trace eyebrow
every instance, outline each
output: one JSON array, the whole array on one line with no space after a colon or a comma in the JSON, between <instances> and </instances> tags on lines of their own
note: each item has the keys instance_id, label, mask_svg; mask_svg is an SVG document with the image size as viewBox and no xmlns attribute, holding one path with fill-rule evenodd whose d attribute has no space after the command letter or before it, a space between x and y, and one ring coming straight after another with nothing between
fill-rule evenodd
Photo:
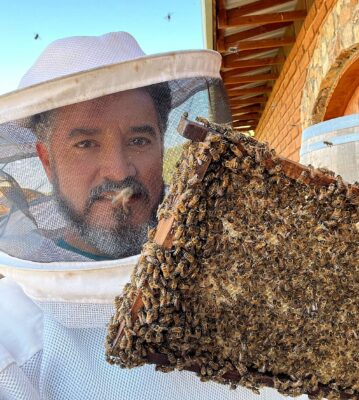
<instances>
[{"instance_id":1,"label":"eyebrow","mask_svg":"<svg viewBox=\"0 0 359 400\"><path fill-rule=\"evenodd\" d=\"M87 136L99 135L102 131L99 129L90 129L80 128L76 128L71 130L68 134L68 138L74 138L74 137L86 135ZM134 126L129 129L131 133L146 133L150 135L151 136L156 137L157 135L156 130L150 125L145 124L147 125L135 126Z\"/></svg>"},{"instance_id":2,"label":"eyebrow","mask_svg":"<svg viewBox=\"0 0 359 400\"><path fill-rule=\"evenodd\" d=\"M150 135L151 136L156 137L157 135L156 130L150 125L145 124L147 125L135 126L131 127L130 130L131 133L146 133Z\"/></svg>"},{"instance_id":3,"label":"eyebrow","mask_svg":"<svg viewBox=\"0 0 359 400\"><path fill-rule=\"evenodd\" d=\"M68 134L68 138L73 138L79 136L87 135L88 136L97 135L101 133L99 129L92 129L78 128L74 128L76 129L72 129Z\"/></svg>"}]
</instances>

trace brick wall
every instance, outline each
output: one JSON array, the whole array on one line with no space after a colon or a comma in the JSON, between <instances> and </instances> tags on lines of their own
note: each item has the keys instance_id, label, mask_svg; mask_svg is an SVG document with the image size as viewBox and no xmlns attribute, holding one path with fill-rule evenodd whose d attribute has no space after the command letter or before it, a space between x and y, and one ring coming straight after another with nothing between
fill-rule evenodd
<instances>
[{"instance_id":1,"label":"brick wall","mask_svg":"<svg viewBox=\"0 0 359 400\"><path fill-rule=\"evenodd\" d=\"M301 135L302 129L310 124L312 112L323 88L323 83L340 53L347 46L350 41L357 40L356 34L345 42L341 36L348 35L348 29L354 31L353 23L358 25L359 12L357 0L316 0L311 7L299 33L296 42L291 51L276 82L256 131L256 137L261 140L269 142L270 146L275 148L278 153L285 157L298 161L301 142ZM319 66L314 65L319 62Z\"/></svg>"}]
</instances>

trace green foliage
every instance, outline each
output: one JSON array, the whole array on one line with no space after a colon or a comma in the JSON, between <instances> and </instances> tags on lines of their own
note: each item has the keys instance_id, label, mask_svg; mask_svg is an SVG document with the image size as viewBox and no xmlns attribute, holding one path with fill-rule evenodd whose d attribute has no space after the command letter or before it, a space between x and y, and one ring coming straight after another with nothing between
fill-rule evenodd
<instances>
[{"instance_id":1,"label":"green foliage","mask_svg":"<svg viewBox=\"0 0 359 400\"><path fill-rule=\"evenodd\" d=\"M166 149L165 152L164 157L163 172L165 184L171 184L172 180L172 177L174 169L176 163L179 159L182 152L182 144L180 144Z\"/></svg>"}]
</instances>

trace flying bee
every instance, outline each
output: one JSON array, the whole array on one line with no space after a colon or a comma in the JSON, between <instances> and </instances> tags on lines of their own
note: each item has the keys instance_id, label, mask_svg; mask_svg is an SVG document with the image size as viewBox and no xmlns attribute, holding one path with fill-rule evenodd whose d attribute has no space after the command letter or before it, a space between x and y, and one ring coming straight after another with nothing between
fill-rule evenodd
<instances>
[{"instance_id":1,"label":"flying bee","mask_svg":"<svg viewBox=\"0 0 359 400\"><path fill-rule=\"evenodd\" d=\"M333 145L333 143L329 141L323 141L323 145L324 144L329 147L332 147Z\"/></svg>"},{"instance_id":2,"label":"flying bee","mask_svg":"<svg viewBox=\"0 0 359 400\"><path fill-rule=\"evenodd\" d=\"M169 23L171 21L173 13L171 12L167 13L167 15L163 18L166 19Z\"/></svg>"}]
</instances>

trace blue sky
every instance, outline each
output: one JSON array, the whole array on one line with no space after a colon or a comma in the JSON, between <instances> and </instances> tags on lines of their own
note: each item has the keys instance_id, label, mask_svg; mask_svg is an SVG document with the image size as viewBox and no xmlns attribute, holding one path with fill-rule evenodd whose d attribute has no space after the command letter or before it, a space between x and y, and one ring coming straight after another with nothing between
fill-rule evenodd
<instances>
[{"instance_id":1,"label":"blue sky","mask_svg":"<svg viewBox=\"0 0 359 400\"><path fill-rule=\"evenodd\" d=\"M203 48L201 5L201 0L26 0L0 0L1 8L0 39L0 94L15 90L21 77L46 46L54 40L63 37L77 35L98 35L112 31L128 31L135 37L145 52L149 54L174 50L193 49ZM39 40L34 39L35 34L39 34ZM170 21L165 17L171 12Z\"/></svg>"}]
</instances>

